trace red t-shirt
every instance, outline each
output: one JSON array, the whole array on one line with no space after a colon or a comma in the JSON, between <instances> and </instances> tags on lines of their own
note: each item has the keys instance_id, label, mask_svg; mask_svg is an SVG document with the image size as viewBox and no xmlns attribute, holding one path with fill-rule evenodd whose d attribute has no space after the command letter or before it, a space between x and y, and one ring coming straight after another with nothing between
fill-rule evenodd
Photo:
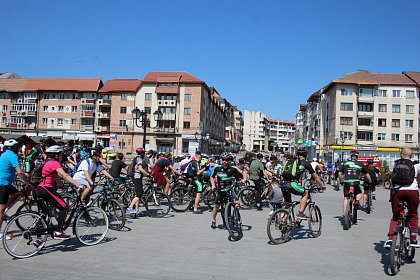
<instances>
[{"instance_id":1,"label":"red t-shirt","mask_svg":"<svg viewBox=\"0 0 420 280\"><path fill-rule=\"evenodd\" d=\"M59 176L56 170L62 167L58 161L49 159L44 165L42 171L42 177L46 179L39 184L39 186L50 187L54 187L55 185L55 179Z\"/></svg>"}]
</instances>

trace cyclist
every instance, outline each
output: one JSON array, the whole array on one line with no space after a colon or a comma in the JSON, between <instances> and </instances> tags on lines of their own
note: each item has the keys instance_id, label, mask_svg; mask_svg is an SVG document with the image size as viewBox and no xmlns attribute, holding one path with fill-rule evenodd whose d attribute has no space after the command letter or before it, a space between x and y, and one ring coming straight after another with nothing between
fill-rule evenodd
<instances>
[{"instance_id":1,"label":"cyclist","mask_svg":"<svg viewBox=\"0 0 420 280\"><path fill-rule=\"evenodd\" d=\"M46 157L44 153L45 146L44 141L45 140L41 139L39 144L35 145L31 150L29 154L29 155L26 156L25 161L25 172L28 174L30 174L33 169L34 169L36 160L44 160Z\"/></svg>"},{"instance_id":2,"label":"cyclist","mask_svg":"<svg viewBox=\"0 0 420 280\"><path fill-rule=\"evenodd\" d=\"M263 156L263 155L259 153L253 161L251 162L249 170L249 179L254 183L255 189L255 198L257 211L262 211L261 198L263 187L263 183L264 185L262 178L265 177L270 177L270 172L266 170L263 163L262 164Z\"/></svg>"},{"instance_id":3,"label":"cyclist","mask_svg":"<svg viewBox=\"0 0 420 280\"><path fill-rule=\"evenodd\" d=\"M365 175L366 180L370 183L372 183L371 177L368 173L365 165L358 160L359 152L358 150L351 150L350 160L346 161L341 167L339 174L340 182L343 183L343 192L344 196L343 203L343 214L347 213L346 212L346 207L347 201L349 197L350 192L349 191L351 186L355 187L354 188L354 194L356 198L355 205L356 209L361 209L360 200L362 197L362 187L360 184L361 175Z\"/></svg>"},{"instance_id":4,"label":"cyclist","mask_svg":"<svg viewBox=\"0 0 420 280\"><path fill-rule=\"evenodd\" d=\"M408 206L408 213L410 218L409 222L409 226L411 234L410 239L410 246L418 248L420 247L417 239L418 225L419 188L419 184L420 164L412 164L414 178L411 177L412 183L401 185L395 183L396 169L397 161L393 171L393 187L391 188L390 199L393 214L389 226L388 239L383 246L390 249L395 227L397 225L400 215L400 209L397 205L402 202L407 202ZM401 150L401 159L411 161L413 151L409 148L405 148ZM409 176L404 176L407 180ZM407 167L409 165L403 164Z\"/></svg>"},{"instance_id":5,"label":"cyclist","mask_svg":"<svg viewBox=\"0 0 420 280\"><path fill-rule=\"evenodd\" d=\"M16 193L17 189L12 185L16 178L16 173L23 180L25 184L29 184L28 179L26 174L21 170L18 158L19 147L19 143L14 139L9 139L4 142L3 147L3 152L0 158L0 240L2 237L1 228L6 207L7 203L9 200L10 195Z\"/></svg>"},{"instance_id":6,"label":"cyclist","mask_svg":"<svg viewBox=\"0 0 420 280\"><path fill-rule=\"evenodd\" d=\"M92 179L92 175L97 171L103 174L110 179L113 180L115 179L99 164L100 154L98 150L92 150L91 157L83 160L78 167L76 172L73 177L74 181L78 184L84 186L84 189L81 196L82 201L86 202L89 197L90 192L94 190L94 182Z\"/></svg>"},{"instance_id":7,"label":"cyclist","mask_svg":"<svg viewBox=\"0 0 420 280\"><path fill-rule=\"evenodd\" d=\"M245 183L247 178L247 174L246 171L242 171L235 166L230 165L233 158L228 152L224 152L219 156L222 161L221 166L217 166L214 170L210 177L210 181L212 186L212 190L215 190L215 205L212 212L212 219L211 228L214 229L216 228L216 217L222 201L225 199L227 189L224 187L232 185L232 178L242 178L242 182ZM239 201L235 201L236 204L239 204ZM215 187L217 183L217 188ZM237 198L234 199L237 200Z\"/></svg>"},{"instance_id":8,"label":"cyclist","mask_svg":"<svg viewBox=\"0 0 420 280\"><path fill-rule=\"evenodd\" d=\"M46 148L45 153L47 158L42 169L42 181L32 192L34 198L40 198L49 203L59 210L57 218L58 225L57 226L57 230L53 232L53 239L60 240L67 239L71 237L64 232L63 227L68 210L68 206L59 193L55 189L55 181L60 176L78 188L82 188L82 186L76 183L62 168L60 163L63 157L63 147L56 145Z\"/></svg>"},{"instance_id":9,"label":"cyclist","mask_svg":"<svg viewBox=\"0 0 420 280\"><path fill-rule=\"evenodd\" d=\"M124 169L128 169L128 165L123 161L124 157L124 154L120 153L117 153L116 155L116 159L113 161L109 170L109 174L115 179L116 179L120 178L121 172Z\"/></svg>"},{"instance_id":10,"label":"cyclist","mask_svg":"<svg viewBox=\"0 0 420 280\"><path fill-rule=\"evenodd\" d=\"M334 165L331 160L329 160L327 165L326 166L327 171L326 176L326 182L327 184L331 184L331 180L333 173Z\"/></svg>"},{"instance_id":11,"label":"cyclist","mask_svg":"<svg viewBox=\"0 0 420 280\"><path fill-rule=\"evenodd\" d=\"M379 169L374 166L374 160L372 159L368 159L367 162L367 170L370 176L372 182L370 185L366 178L364 178L364 193L363 198L364 204L363 208L367 208L367 202L368 192L372 190L372 200L374 196L373 196L375 189L375 188L378 183L378 177L380 172Z\"/></svg>"},{"instance_id":12,"label":"cyclist","mask_svg":"<svg viewBox=\"0 0 420 280\"><path fill-rule=\"evenodd\" d=\"M201 199L203 191L204 191L203 182L204 176L203 178L204 173L206 170L206 165L201 166L200 163L202 159L202 154L198 150L195 154L195 155L189 164L192 166L186 168L191 168L192 174L192 178L195 185L196 185L197 191L196 197L194 202L193 213L196 214L200 214L203 212L202 211L198 209L199 203Z\"/></svg>"},{"instance_id":13,"label":"cyclist","mask_svg":"<svg viewBox=\"0 0 420 280\"><path fill-rule=\"evenodd\" d=\"M303 220L309 217L304 213L308 199L308 192L298 183L301 175L307 170L315 182L325 191L325 186L311 165L306 159L307 155L307 151L301 147L297 151L298 158L292 158L287 160L284 165L282 171L282 175L283 179L280 186L282 190L285 201L288 204L292 202L291 194L297 195L301 196L300 203L299 211L296 218ZM293 166L295 167L296 172L293 172ZM297 164L293 163L297 161Z\"/></svg>"}]
</instances>

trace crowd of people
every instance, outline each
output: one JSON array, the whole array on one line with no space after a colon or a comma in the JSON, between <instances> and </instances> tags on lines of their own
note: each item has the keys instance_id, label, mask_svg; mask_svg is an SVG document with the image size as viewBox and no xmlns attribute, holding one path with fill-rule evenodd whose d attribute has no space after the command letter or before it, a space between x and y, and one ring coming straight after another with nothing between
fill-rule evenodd
<instances>
[{"instance_id":1,"label":"crowd of people","mask_svg":"<svg viewBox=\"0 0 420 280\"><path fill-rule=\"evenodd\" d=\"M3 143L3 152L0 158L0 230L9 198L16 190L13 184L17 175L26 185L34 184L29 177L42 162L41 175L42 180L32 191L33 196L47 201L59 210L57 231L54 232L53 237L60 240L69 238L62 228L69 207L56 190L56 180L64 180L81 190L81 200L87 202L95 186L94 175L97 171L113 181L121 180L122 173L132 177L136 193L125 212L131 214L138 214L145 180L150 178L169 195L170 191L170 174L184 175L192 179L197 191L192 210L193 214L201 214L200 203L205 184L210 184L215 193L215 206L212 213L211 228L216 228L216 219L219 207L226 194L226 186L232 184L232 179L241 180L245 184L248 180L255 189L255 208L261 211L263 195L272 195L280 190L286 203L292 202L292 194L300 197L299 210L296 217L302 220L309 218L305 213L309 192L301 185L301 176L306 173L323 191L329 183L337 190L343 185L343 212L345 214L350 185L355 187L356 207L363 208L366 204L366 193L373 190L378 183L379 170L373 166L373 161L369 160L367 166L358 161L359 151L352 151L349 159L341 163L329 161L325 163L314 158L311 163L307 159L307 150L298 148L297 154L291 157L278 159L275 155L265 157L260 153L251 158L235 159L231 153L223 152L218 160L214 157L210 158L198 151L193 155L188 154L181 157L175 157L170 153L159 153L139 147L130 163L126 164L124 154L118 153L110 165L102 158L102 146L98 145L91 148L84 146L53 145L48 147L42 142L33 147L29 154L22 155L20 143L13 138ZM412 246L418 247L417 239L418 219L417 209L419 201L418 188L420 177L420 163L410 164L410 182L395 178L394 186L391 191L392 216L388 233L389 239L384 246L389 247L398 216L398 203L407 200L409 207ZM270 193L264 193L264 179L273 177L279 179L279 189ZM404 163L411 162L412 150L403 148L400 153ZM364 196L363 205L359 202Z\"/></svg>"}]
</instances>

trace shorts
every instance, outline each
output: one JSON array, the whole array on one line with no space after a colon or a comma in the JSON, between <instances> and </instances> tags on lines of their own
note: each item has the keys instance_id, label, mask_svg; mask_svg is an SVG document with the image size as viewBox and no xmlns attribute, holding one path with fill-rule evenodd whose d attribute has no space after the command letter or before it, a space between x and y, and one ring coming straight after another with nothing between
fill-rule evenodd
<instances>
[{"instance_id":1,"label":"shorts","mask_svg":"<svg viewBox=\"0 0 420 280\"><path fill-rule=\"evenodd\" d=\"M221 191L220 189L216 189L215 194L215 204L219 205L228 198L228 196L227 191Z\"/></svg>"},{"instance_id":2,"label":"shorts","mask_svg":"<svg viewBox=\"0 0 420 280\"><path fill-rule=\"evenodd\" d=\"M366 192L371 191L375 191L376 189L377 182L372 182L372 184L370 184L366 182L364 182L363 189Z\"/></svg>"},{"instance_id":3,"label":"shorts","mask_svg":"<svg viewBox=\"0 0 420 280\"><path fill-rule=\"evenodd\" d=\"M281 190L282 190L285 202L292 202L291 194L302 196L305 194L305 189L300 185L296 182L290 182L288 183L284 183L280 185Z\"/></svg>"},{"instance_id":4,"label":"shorts","mask_svg":"<svg viewBox=\"0 0 420 280\"><path fill-rule=\"evenodd\" d=\"M166 184L166 178L164 174L160 172L153 172L152 170L151 174L155 183L157 183L157 185L161 187L161 186L165 186Z\"/></svg>"},{"instance_id":5,"label":"shorts","mask_svg":"<svg viewBox=\"0 0 420 280\"><path fill-rule=\"evenodd\" d=\"M35 162L33 161L25 161L25 167L24 169L25 173L29 173L33 170L35 166Z\"/></svg>"},{"instance_id":6,"label":"shorts","mask_svg":"<svg viewBox=\"0 0 420 280\"><path fill-rule=\"evenodd\" d=\"M343 191L344 197L348 198L350 193L350 187L353 186L354 186L354 195L361 194L362 192L362 187L359 182L349 183L345 183L347 182L343 183Z\"/></svg>"},{"instance_id":7,"label":"shorts","mask_svg":"<svg viewBox=\"0 0 420 280\"><path fill-rule=\"evenodd\" d=\"M3 185L5 186L0 186L0 204L7 204L10 195L15 193L19 191L12 185Z\"/></svg>"}]
</instances>

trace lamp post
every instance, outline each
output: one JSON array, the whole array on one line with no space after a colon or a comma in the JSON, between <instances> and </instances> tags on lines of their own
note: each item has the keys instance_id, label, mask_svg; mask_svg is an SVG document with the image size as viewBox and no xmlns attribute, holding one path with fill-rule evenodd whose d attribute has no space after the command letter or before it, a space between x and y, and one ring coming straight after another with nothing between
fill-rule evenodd
<instances>
[{"instance_id":1,"label":"lamp post","mask_svg":"<svg viewBox=\"0 0 420 280\"><path fill-rule=\"evenodd\" d=\"M145 150L146 142L146 128L150 121L147 117L147 113L143 110L138 109L138 107L137 107L131 111L135 125L140 128L143 128L143 147ZM159 121L162 119L163 113L158 109L153 113L155 121L157 121L159 126Z\"/></svg>"},{"instance_id":2,"label":"lamp post","mask_svg":"<svg viewBox=\"0 0 420 280\"><path fill-rule=\"evenodd\" d=\"M204 135L204 134L197 132L194 135L195 139L198 140L199 144L198 150L202 151L201 150L202 146L202 141L200 140L209 141L210 137L210 134L208 133Z\"/></svg>"}]
</instances>

